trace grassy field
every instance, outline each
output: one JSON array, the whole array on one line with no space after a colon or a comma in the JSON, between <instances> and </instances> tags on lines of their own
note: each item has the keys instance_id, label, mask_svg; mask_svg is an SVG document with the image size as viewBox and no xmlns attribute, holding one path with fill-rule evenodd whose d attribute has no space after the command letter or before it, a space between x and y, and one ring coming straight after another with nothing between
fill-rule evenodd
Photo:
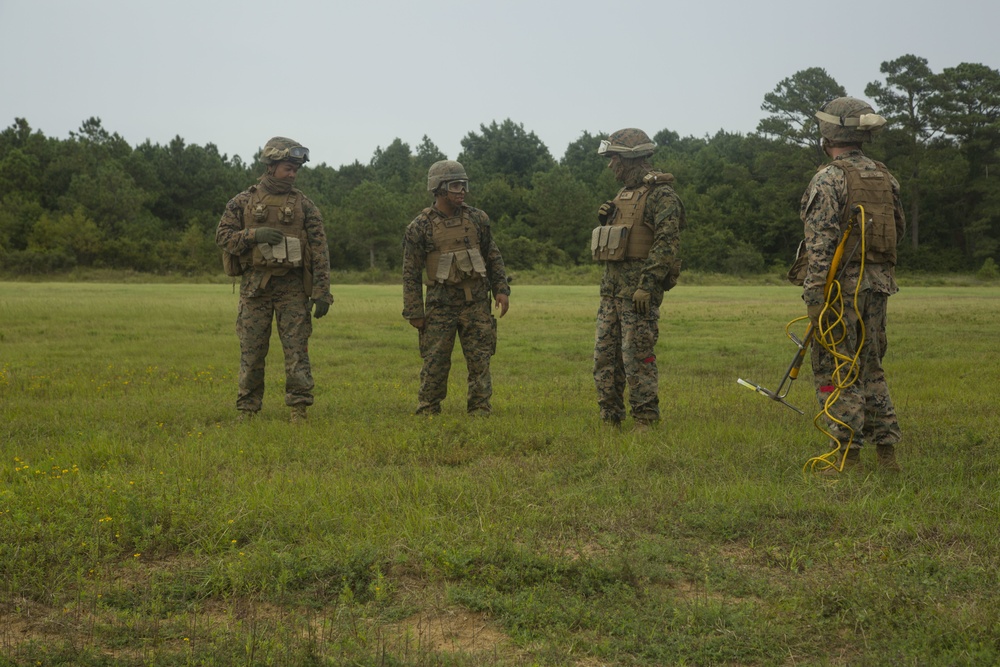
<instances>
[{"instance_id":1,"label":"grassy field","mask_svg":"<svg viewBox=\"0 0 1000 667\"><path fill-rule=\"evenodd\" d=\"M782 334L785 322L804 312L794 287L682 286L666 297L658 349L663 425L647 433L600 427L590 371L597 287L516 286L494 361L494 417L473 421L464 416L464 366L458 351L443 415L414 418L419 365L415 333L402 318L399 287L339 286L330 315L316 324L310 350L318 392L306 426L288 425L279 347L274 339L262 418L244 426L235 423L236 297L229 285L3 283L0 292L0 665L901 665L992 665L1000 662L1000 444L997 411L1000 287L909 287L891 299L887 372L904 433L901 475L875 471L831 482L803 473L804 462L827 448L809 418L815 410L808 367L788 396L806 418L736 385L737 376L774 387L795 350Z\"/></svg>"}]
</instances>

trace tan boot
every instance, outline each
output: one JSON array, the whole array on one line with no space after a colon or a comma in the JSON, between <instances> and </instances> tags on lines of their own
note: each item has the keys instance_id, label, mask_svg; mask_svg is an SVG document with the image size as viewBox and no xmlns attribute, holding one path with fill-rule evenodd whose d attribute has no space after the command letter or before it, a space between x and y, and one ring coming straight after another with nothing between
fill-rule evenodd
<instances>
[{"instance_id":1,"label":"tan boot","mask_svg":"<svg viewBox=\"0 0 1000 667\"><path fill-rule=\"evenodd\" d=\"M864 468L861 462L860 453L860 449L856 448L849 448L847 452L846 458L844 458L843 449L838 450L834 456L835 466L826 469L819 473L823 476L830 477L835 477L842 473L859 473L864 472ZM841 469L841 463L843 463L843 467Z\"/></svg>"},{"instance_id":2,"label":"tan boot","mask_svg":"<svg viewBox=\"0 0 1000 667\"><path fill-rule=\"evenodd\" d=\"M647 432L658 425L659 421L659 417L633 417L633 431L641 433Z\"/></svg>"},{"instance_id":3,"label":"tan boot","mask_svg":"<svg viewBox=\"0 0 1000 667\"><path fill-rule=\"evenodd\" d=\"M307 406L299 404L291 407L290 423L295 424L303 423L307 421Z\"/></svg>"},{"instance_id":4,"label":"tan boot","mask_svg":"<svg viewBox=\"0 0 1000 667\"><path fill-rule=\"evenodd\" d=\"M889 444L887 445L877 445L876 449L877 451L876 456L877 464L880 469L892 472L901 472L902 468L897 459L895 453L894 445Z\"/></svg>"},{"instance_id":5,"label":"tan boot","mask_svg":"<svg viewBox=\"0 0 1000 667\"><path fill-rule=\"evenodd\" d=\"M248 423L254 420L258 412L247 410L240 410L237 419L238 423Z\"/></svg>"}]
</instances>

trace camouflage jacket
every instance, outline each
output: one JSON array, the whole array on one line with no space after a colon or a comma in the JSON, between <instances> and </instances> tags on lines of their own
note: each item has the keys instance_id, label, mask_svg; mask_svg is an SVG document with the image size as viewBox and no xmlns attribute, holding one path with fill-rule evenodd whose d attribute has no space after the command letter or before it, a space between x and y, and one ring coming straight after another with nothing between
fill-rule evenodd
<instances>
[{"instance_id":1,"label":"camouflage jacket","mask_svg":"<svg viewBox=\"0 0 1000 667\"><path fill-rule=\"evenodd\" d=\"M652 245L646 258L605 263L605 269L600 288L600 296L605 297L631 298L636 289L642 288L650 292L653 303L658 304L662 301L664 281L674 262L678 260L680 241L680 231L686 227L686 218L683 203L670 185L657 185L648 196L643 215L644 222L653 226L654 234Z\"/></svg>"},{"instance_id":2,"label":"camouflage jacket","mask_svg":"<svg viewBox=\"0 0 1000 667\"><path fill-rule=\"evenodd\" d=\"M842 235L840 214L847 204L847 182L843 169L831 164L821 168L813 177L801 200L800 216L804 224L805 245L808 261L808 268L803 286L803 298L807 306L824 304L824 291L829 268ZM866 262L864 276L860 271L860 253L847 246L837 274L843 293L853 292L861 281L860 290L870 289L878 293L895 294L898 290L894 275L894 267L888 264ZM900 200L898 183L893 177L891 181L893 193L897 239L901 239L905 230L905 219ZM848 161L861 169L877 169L876 163L857 149L841 155L837 159Z\"/></svg>"},{"instance_id":3,"label":"camouflage jacket","mask_svg":"<svg viewBox=\"0 0 1000 667\"><path fill-rule=\"evenodd\" d=\"M406 228L403 239L403 317L409 320L424 318L424 269L427 255L435 249L432 237L431 216L446 217L433 207L429 213L421 212ZM505 266L500 252L492 237L489 217L481 210L463 205L466 214L476 227L480 242L480 251L486 265L487 275L485 280L476 281L472 291L473 301L489 301L491 292L495 295L510 293ZM457 285L434 284L427 287L426 305L464 305L466 301L464 289Z\"/></svg>"},{"instance_id":4,"label":"camouflage jacket","mask_svg":"<svg viewBox=\"0 0 1000 667\"><path fill-rule=\"evenodd\" d=\"M329 251L322 218L320 211L310 199L303 195L302 201L305 217L304 226L312 258L312 293L307 297L320 301L332 304L333 298L330 292L330 266ZM244 211L254 191L259 186L255 185L237 195L228 202L217 229L216 236L216 244L221 248L235 255L242 255L253 250L255 244L254 230L245 228L244 219ZM251 266L241 277L241 296L246 297L255 296L258 292L266 270Z\"/></svg>"}]
</instances>

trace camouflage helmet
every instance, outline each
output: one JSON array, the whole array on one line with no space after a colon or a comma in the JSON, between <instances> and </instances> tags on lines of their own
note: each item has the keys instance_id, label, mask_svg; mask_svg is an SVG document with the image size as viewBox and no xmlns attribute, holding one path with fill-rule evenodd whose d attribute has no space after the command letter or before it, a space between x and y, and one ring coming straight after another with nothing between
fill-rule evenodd
<instances>
[{"instance_id":1,"label":"camouflage helmet","mask_svg":"<svg viewBox=\"0 0 1000 667\"><path fill-rule=\"evenodd\" d=\"M279 162L286 161L301 165L309 161L309 150L294 140L286 137L278 137L270 138L263 148L261 159L266 165L272 165Z\"/></svg>"},{"instance_id":2,"label":"camouflage helmet","mask_svg":"<svg viewBox=\"0 0 1000 667\"><path fill-rule=\"evenodd\" d=\"M429 192L435 192L441 185L451 181L461 180L468 181L468 176L462 164L453 160L442 160L431 165L428 171L427 182L427 188Z\"/></svg>"},{"instance_id":3,"label":"camouflage helmet","mask_svg":"<svg viewBox=\"0 0 1000 667\"><path fill-rule=\"evenodd\" d=\"M612 133L606 140L602 140L598 149L598 154L605 157L617 155L623 158L641 158L651 156L654 152L656 145L644 131L636 128L625 128Z\"/></svg>"},{"instance_id":4,"label":"camouflage helmet","mask_svg":"<svg viewBox=\"0 0 1000 667\"><path fill-rule=\"evenodd\" d=\"M881 129L887 120L875 113L874 109L865 101L851 97L840 97L829 101L814 115L819 121L820 135L830 143L852 145L871 141L873 133Z\"/></svg>"}]
</instances>

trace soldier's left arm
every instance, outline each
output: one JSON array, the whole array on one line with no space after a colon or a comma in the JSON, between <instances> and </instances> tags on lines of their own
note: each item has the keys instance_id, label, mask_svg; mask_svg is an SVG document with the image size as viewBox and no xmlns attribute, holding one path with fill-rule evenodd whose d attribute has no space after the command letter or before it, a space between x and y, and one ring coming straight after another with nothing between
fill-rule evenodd
<instances>
[{"instance_id":1,"label":"soldier's left arm","mask_svg":"<svg viewBox=\"0 0 1000 667\"><path fill-rule=\"evenodd\" d=\"M650 193L644 216L649 223L653 225L654 233L653 241L639 280L639 288L653 293L662 289L668 274L679 252L680 242L680 232L686 224L686 219L683 204L673 189L668 186L659 186Z\"/></svg>"},{"instance_id":2,"label":"soldier's left arm","mask_svg":"<svg viewBox=\"0 0 1000 667\"><path fill-rule=\"evenodd\" d=\"M905 216L901 201L900 192L900 186L894 177L891 177L891 184L893 196L896 237L897 245L902 243L906 228Z\"/></svg>"},{"instance_id":3,"label":"soldier's left arm","mask_svg":"<svg viewBox=\"0 0 1000 667\"><path fill-rule=\"evenodd\" d=\"M808 266L803 285L803 300L807 306L822 305L825 301L825 288L826 278L841 236L840 211L845 204L841 199L840 193L846 193L846 178L842 169L834 165L829 165L814 175L800 202L800 217L804 224L805 248L808 259Z\"/></svg>"},{"instance_id":4,"label":"soldier's left arm","mask_svg":"<svg viewBox=\"0 0 1000 667\"><path fill-rule=\"evenodd\" d=\"M322 216L317 206L308 198L304 196L303 207L305 218L304 226L312 260L312 274L313 286L310 298L330 304L334 303L330 288L330 262L329 251Z\"/></svg>"},{"instance_id":5,"label":"soldier's left arm","mask_svg":"<svg viewBox=\"0 0 1000 667\"><path fill-rule=\"evenodd\" d=\"M488 217L483 211L478 211L479 215L476 221L480 236L480 250L487 268L487 278L494 296L501 295L510 295L510 288L503 259L499 250L492 236L491 225Z\"/></svg>"}]
</instances>

